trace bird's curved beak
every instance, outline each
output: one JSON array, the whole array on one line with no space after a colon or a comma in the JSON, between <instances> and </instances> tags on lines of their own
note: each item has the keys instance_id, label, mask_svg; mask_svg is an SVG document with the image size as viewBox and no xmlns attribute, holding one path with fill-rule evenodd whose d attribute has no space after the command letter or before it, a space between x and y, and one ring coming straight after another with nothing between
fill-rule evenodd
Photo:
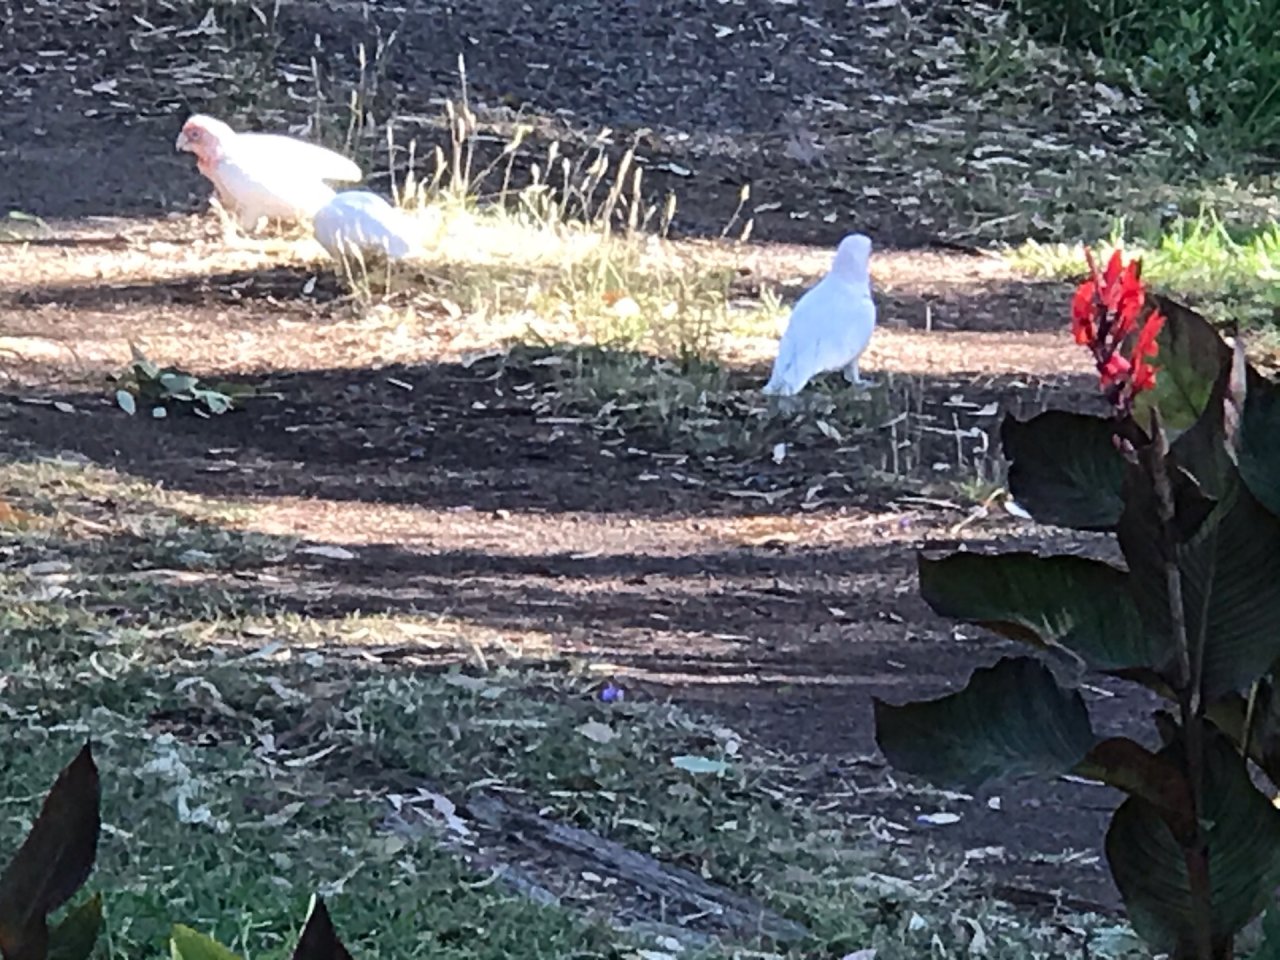
<instances>
[{"instance_id":1,"label":"bird's curved beak","mask_svg":"<svg viewBox=\"0 0 1280 960\"><path fill-rule=\"evenodd\" d=\"M179 133L175 143L175 150L179 151L186 150L188 147L190 142L185 131L185 130Z\"/></svg>"}]
</instances>

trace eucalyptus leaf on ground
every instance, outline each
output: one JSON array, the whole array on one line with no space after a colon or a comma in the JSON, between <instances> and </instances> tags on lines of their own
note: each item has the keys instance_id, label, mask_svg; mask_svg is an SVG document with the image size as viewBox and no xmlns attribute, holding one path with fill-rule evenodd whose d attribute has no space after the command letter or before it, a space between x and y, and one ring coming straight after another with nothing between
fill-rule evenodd
<instances>
[{"instance_id":1,"label":"eucalyptus leaf on ground","mask_svg":"<svg viewBox=\"0 0 1280 960\"><path fill-rule=\"evenodd\" d=\"M592 720L584 723L577 728L577 732L593 742L604 744L608 743L615 739L617 734L609 725L598 721Z\"/></svg>"},{"instance_id":2,"label":"eucalyptus leaf on ground","mask_svg":"<svg viewBox=\"0 0 1280 960\"><path fill-rule=\"evenodd\" d=\"M729 768L727 762L702 757L686 755L672 757L671 763L676 767L686 772L696 775L723 775Z\"/></svg>"}]
</instances>

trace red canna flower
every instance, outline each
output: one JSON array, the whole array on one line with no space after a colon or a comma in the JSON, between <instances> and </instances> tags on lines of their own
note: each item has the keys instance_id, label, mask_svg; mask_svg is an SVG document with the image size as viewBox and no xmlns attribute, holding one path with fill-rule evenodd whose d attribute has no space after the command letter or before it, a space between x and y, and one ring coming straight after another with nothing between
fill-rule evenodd
<instances>
[{"instance_id":1,"label":"red canna flower","mask_svg":"<svg viewBox=\"0 0 1280 960\"><path fill-rule=\"evenodd\" d=\"M1119 353L1113 353L1099 368L1100 379L1101 385L1104 389L1122 381L1126 375L1130 373L1131 363Z\"/></svg>"},{"instance_id":2,"label":"red canna flower","mask_svg":"<svg viewBox=\"0 0 1280 960\"><path fill-rule=\"evenodd\" d=\"M1158 351L1157 337L1166 319L1157 311L1153 311L1148 317L1138 335L1133 354L1132 374L1130 380L1132 393L1136 394L1155 387L1155 372L1148 362Z\"/></svg>"},{"instance_id":3,"label":"red canna flower","mask_svg":"<svg viewBox=\"0 0 1280 960\"><path fill-rule=\"evenodd\" d=\"M1132 261L1121 271L1120 264L1121 251L1117 250L1113 254L1107 270L1106 279L1107 286L1103 294L1103 300L1106 305L1118 317L1115 335L1118 339L1132 331L1145 302L1145 291L1139 277L1140 261Z\"/></svg>"},{"instance_id":4,"label":"red canna flower","mask_svg":"<svg viewBox=\"0 0 1280 960\"><path fill-rule=\"evenodd\" d=\"M1095 309L1096 295L1094 282L1090 280L1080 285L1074 296L1072 306L1072 331L1077 344L1088 346L1095 340L1096 332L1093 320Z\"/></svg>"},{"instance_id":5,"label":"red canna flower","mask_svg":"<svg viewBox=\"0 0 1280 960\"><path fill-rule=\"evenodd\" d=\"M1165 319L1157 312L1151 312L1139 331L1138 322L1146 305L1146 293L1140 278L1140 261L1131 261L1126 265L1120 250L1114 251L1103 270L1099 270L1091 252L1086 246L1085 253L1091 276L1078 287L1072 299L1071 314L1072 334L1077 343L1090 349L1100 376L1100 385L1120 412L1128 413L1136 395L1154 387L1156 371L1149 362L1158 349L1156 339Z\"/></svg>"}]
</instances>

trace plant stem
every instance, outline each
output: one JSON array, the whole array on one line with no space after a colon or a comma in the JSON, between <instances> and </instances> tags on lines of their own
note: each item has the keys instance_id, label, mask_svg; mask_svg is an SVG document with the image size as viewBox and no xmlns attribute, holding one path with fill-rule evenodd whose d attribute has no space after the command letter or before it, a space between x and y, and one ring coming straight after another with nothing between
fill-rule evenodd
<instances>
[{"instance_id":1,"label":"plant stem","mask_svg":"<svg viewBox=\"0 0 1280 960\"><path fill-rule=\"evenodd\" d=\"M1191 956L1199 960L1214 960L1212 938L1212 905L1207 838L1202 820L1204 761L1203 729L1200 715L1203 708L1200 683L1204 636L1198 637L1198 649L1192 651L1188 636L1180 570L1177 562L1178 538L1175 523L1176 511L1171 480L1167 466L1168 443L1157 407L1151 413L1152 441L1144 449L1147 471L1153 484L1161 527L1171 632L1177 656L1177 695L1183 732L1187 772L1191 789L1193 834L1183 846L1191 903L1191 919L1194 939Z\"/></svg>"},{"instance_id":2,"label":"plant stem","mask_svg":"<svg viewBox=\"0 0 1280 960\"><path fill-rule=\"evenodd\" d=\"M1257 701L1262 680L1260 677L1251 685L1247 701L1241 737L1241 750L1243 761L1247 765L1252 747L1252 734L1256 717Z\"/></svg>"}]
</instances>

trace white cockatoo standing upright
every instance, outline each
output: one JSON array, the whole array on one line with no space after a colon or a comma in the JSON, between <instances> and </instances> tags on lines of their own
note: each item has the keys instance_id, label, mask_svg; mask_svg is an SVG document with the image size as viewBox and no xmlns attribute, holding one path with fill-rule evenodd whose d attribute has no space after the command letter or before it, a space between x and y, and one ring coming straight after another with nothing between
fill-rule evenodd
<instances>
[{"instance_id":1,"label":"white cockatoo standing upright","mask_svg":"<svg viewBox=\"0 0 1280 960\"><path fill-rule=\"evenodd\" d=\"M358 256L381 255L393 260L400 260L414 253L422 244L422 233L412 218L380 196L367 191L339 191L315 214L313 227L316 239L335 260Z\"/></svg>"},{"instance_id":2,"label":"white cockatoo standing upright","mask_svg":"<svg viewBox=\"0 0 1280 960\"><path fill-rule=\"evenodd\" d=\"M871 239L862 234L849 234L839 244L831 270L795 304L781 340L771 376L763 391L767 395L793 396L799 393L813 377L825 372L843 370L846 380L855 384L865 383L859 375L858 362L869 343L876 325L876 308L871 290L869 264L872 247Z\"/></svg>"},{"instance_id":3,"label":"white cockatoo standing upright","mask_svg":"<svg viewBox=\"0 0 1280 960\"><path fill-rule=\"evenodd\" d=\"M195 154L199 171L215 185L219 202L247 230L253 229L264 217L285 221L309 221L335 194L325 181L356 182L364 177L358 164L331 150L284 135L260 133L238 133L223 122L205 115L193 115L186 121L176 141L176 149Z\"/></svg>"}]
</instances>

